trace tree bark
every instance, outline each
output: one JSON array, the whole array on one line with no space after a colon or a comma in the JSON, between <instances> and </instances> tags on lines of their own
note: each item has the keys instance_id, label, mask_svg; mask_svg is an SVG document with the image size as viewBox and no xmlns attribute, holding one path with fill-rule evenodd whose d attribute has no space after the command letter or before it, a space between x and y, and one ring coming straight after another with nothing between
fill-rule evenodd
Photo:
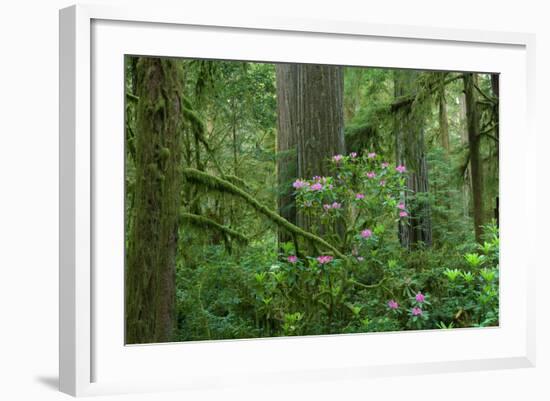
<instances>
[{"instance_id":1,"label":"tree bark","mask_svg":"<svg viewBox=\"0 0 550 401\"><path fill-rule=\"evenodd\" d=\"M447 108L445 93L445 74L441 72L441 81L438 90L439 116L439 127L440 141L441 145L445 151L446 155L448 155L450 150L449 137L449 130Z\"/></svg>"},{"instance_id":2,"label":"tree bark","mask_svg":"<svg viewBox=\"0 0 550 401\"><path fill-rule=\"evenodd\" d=\"M394 127L396 143L396 159L398 163L406 166L408 171L407 189L413 196L414 202L406 202L409 209L409 220L399 222L399 236L402 246L409 248L415 246L419 243L423 243L427 246L431 246L432 240L431 214L430 205L426 198L429 189L428 180L428 171L425 152L424 133L424 119L420 112L416 111L414 102L398 109L395 114ZM416 83L419 73L414 71L396 70L394 74L394 90L396 99L415 95L418 89ZM404 194L405 199L409 198L409 194Z\"/></svg>"},{"instance_id":3,"label":"tree bark","mask_svg":"<svg viewBox=\"0 0 550 401\"><path fill-rule=\"evenodd\" d=\"M301 64L282 64L277 66L278 126L277 152L288 154L278 158L278 175L279 185L288 187L288 192L283 192L279 199L279 210L282 216L308 231L313 224L309 217L295 210L291 182L298 177L307 178L330 175L330 159L333 155L345 152L344 132L343 99L343 68L336 66ZM296 149L294 153L289 150Z\"/></svg>"},{"instance_id":4,"label":"tree bark","mask_svg":"<svg viewBox=\"0 0 550 401\"><path fill-rule=\"evenodd\" d=\"M182 65L168 59L150 58L141 58L137 64L137 93L138 97L136 129L136 171L135 202L133 211L133 223L128 241L126 257L126 344L172 341L175 318L175 269L178 238L178 225L181 187L182 183L181 163L182 145L182 112L181 97Z\"/></svg>"},{"instance_id":5,"label":"tree bark","mask_svg":"<svg viewBox=\"0 0 550 401\"><path fill-rule=\"evenodd\" d=\"M296 225L296 207L291 182L297 178L297 155L296 151L297 135L296 121L297 99L297 64L276 64L276 78L277 110L278 114L277 125L277 171L278 193L278 209L280 216L292 223ZM286 231L279 230L278 239L280 243L287 242L292 239Z\"/></svg>"},{"instance_id":6,"label":"tree bark","mask_svg":"<svg viewBox=\"0 0 550 401\"><path fill-rule=\"evenodd\" d=\"M297 171L299 177L310 178L317 175L322 176L330 175L330 158L336 154L345 153L343 103L343 68L336 66L301 64L297 66L296 118L297 148ZM304 229L311 229L313 223L307 214L297 213L297 224Z\"/></svg>"},{"instance_id":7,"label":"tree bark","mask_svg":"<svg viewBox=\"0 0 550 401\"><path fill-rule=\"evenodd\" d=\"M483 179L480 154L479 127L479 114L477 108L475 92L475 86L476 76L472 73L464 73L464 87L468 133L468 140L470 156L471 179L472 185L473 210L475 237L477 242L481 242L482 228L484 222L483 199Z\"/></svg>"},{"instance_id":8,"label":"tree bark","mask_svg":"<svg viewBox=\"0 0 550 401\"><path fill-rule=\"evenodd\" d=\"M499 80L499 74L491 74L491 84L493 95L497 98L498 102L495 106L494 116L495 114L495 137L499 140L499 106L500 102L499 100L500 94L499 87L500 89ZM496 221L497 227L499 226L499 198L498 193L495 200L494 217ZM496 158L499 159L499 148L497 143L496 149L497 153Z\"/></svg>"},{"instance_id":9,"label":"tree bark","mask_svg":"<svg viewBox=\"0 0 550 401\"><path fill-rule=\"evenodd\" d=\"M469 157L464 169L462 190L463 202L463 215L466 217L471 215L470 211L471 199L471 176L469 164ZM466 108L464 92L460 94L459 101L460 130L461 138L461 143L463 147L468 147L468 130L466 114Z\"/></svg>"}]
</instances>

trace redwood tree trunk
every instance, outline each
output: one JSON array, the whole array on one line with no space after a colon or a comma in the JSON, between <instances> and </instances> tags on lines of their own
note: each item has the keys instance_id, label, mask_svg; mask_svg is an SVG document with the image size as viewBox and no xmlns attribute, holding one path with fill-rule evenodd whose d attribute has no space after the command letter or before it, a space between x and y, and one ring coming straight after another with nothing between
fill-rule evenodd
<instances>
[{"instance_id":1,"label":"redwood tree trunk","mask_svg":"<svg viewBox=\"0 0 550 401\"><path fill-rule=\"evenodd\" d=\"M423 113L414 111L412 103L407 103L398 109L395 116L396 159L398 164L406 165L408 173L407 188L410 193L403 194L410 213L409 220L399 222L399 235L402 246L410 248L421 242L428 246L432 244L431 210L427 197L429 187L428 182L428 172L425 152L424 129ZM418 91L416 81L419 73L414 71L396 70L394 74L394 87L396 99L413 95Z\"/></svg>"},{"instance_id":2,"label":"redwood tree trunk","mask_svg":"<svg viewBox=\"0 0 550 401\"><path fill-rule=\"evenodd\" d=\"M334 155L345 152L343 106L343 71L341 67L334 66L312 65L303 64L297 66L297 120L298 176L311 178L312 175L329 175L330 158Z\"/></svg>"},{"instance_id":3,"label":"redwood tree trunk","mask_svg":"<svg viewBox=\"0 0 550 401\"><path fill-rule=\"evenodd\" d=\"M470 159L473 210L475 237L477 242L481 242L482 226L484 224L483 195L483 180L480 153L479 128L479 114L477 108L475 92L475 74L471 73L464 73L464 87L468 136Z\"/></svg>"},{"instance_id":4,"label":"redwood tree trunk","mask_svg":"<svg viewBox=\"0 0 550 401\"><path fill-rule=\"evenodd\" d=\"M279 214L290 222L296 224L296 207L293 195L292 183L297 177L297 157L296 150L297 134L296 121L297 99L296 95L297 87L297 64L276 64L276 76L277 110L278 114L277 127L277 169L278 191L278 206ZM278 238L280 242L286 242L291 240L290 236L284 230L279 230Z\"/></svg>"},{"instance_id":5,"label":"redwood tree trunk","mask_svg":"<svg viewBox=\"0 0 550 401\"><path fill-rule=\"evenodd\" d=\"M281 154L278 159L278 177L280 186L285 186L288 192L280 192L279 207L281 215L305 229L311 229L312 223L307 215L296 212L291 187L292 180L299 177L308 178L330 174L329 161L333 155L345 153L343 103L343 71L341 67L335 66L300 64L282 64L277 66L278 128L277 150Z\"/></svg>"},{"instance_id":6,"label":"redwood tree trunk","mask_svg":"<svg viewBox=\"0 0 550 401\"><path fill-rule=\"evenodd\" d=\"M336 154L341 154L345 152L343 102L343 68L336 66L301 64L297 66L296 104L297 162L298 177L310 178L314 176L325 176L330 174L330 158ZM313 223L307 215L298 212L297 221L299 226L310 230Z\"/></svg>"},{"instance_id":7,"label":"redwood tree trunk","mask_svg":"<svg viewBox=\"0 0 550 401\"><path fill-rule=\"evenodd\" d=\"M182 126L181 97L182 69L180 65L168 59L150 58L141 58L136 66L138 103L136 119L135 170L136 178L133 223L128 240L126 256L126 343L139 343L164 342L173 340L173 333L175 317L175 269L178 238L178 220L182 180L181 169L181 130Z\"/></svg>"}]
</instances>

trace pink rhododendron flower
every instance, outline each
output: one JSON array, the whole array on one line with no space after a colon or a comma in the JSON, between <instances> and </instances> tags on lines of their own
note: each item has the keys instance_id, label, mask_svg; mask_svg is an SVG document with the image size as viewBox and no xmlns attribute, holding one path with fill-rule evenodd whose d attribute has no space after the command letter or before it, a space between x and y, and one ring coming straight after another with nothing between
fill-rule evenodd
<instances>
[{"instance_id":1,"label":"pink rhododendron flower","mask_svg":"<svg viewBox=\"0 0 550 401\"><path fill-rule=\"evenodd\" d=\"M372 235L372 231L370 229L366 229L362 231L361 230L361 234L360 232L361 237L367 239L365 238L370 238Z\"/></svg>"},{"instance_id":2,"label":"pink rhododendron flower","mask_svg":"<svg viewBox=\"0 0 550 401\"><path fill-rule=\"evenodd\" d=\"M321 183L317 182L318 183L312 184L310 188L315 191L319 191L323 189L323 185Z\"/></svg>"},{"instance_id":3,"label":"pink rhododendron flower","mask_svg":"<svg viewBox=\"0 0 550 401\"><path fill-rule=\"evenodd\" d=\"M374 172L370 171L372 172L367 172L366 176L370 179L374 178L376 176L375 172Z\"/></svg>"},{"instance_id":4,"label":"pink rhododendron flower","mask_svg":"<svg viewBox=\"0 0 550 401\"><path fill-rule=\"evenodd\" d=\"M423 312L421 308L417 307L413 307L415 308L412 308L411 312L413 316L417 316L422 315Z\"/></svg>"},{"instance_id":5,"label":"pink rhododendron flower","mask_svg":"<svg viewBox=\"0 0 550 401\"><path fill-rule=\"evenodd\" d=\"M355 152L351 152L350 155L351 158L355 158L357 155L357 153Z\"/></svg>"},{"instance_id":6,"label":"pink rhododendron flower","mask_svg":"<svg viewBox=\"0 0 550 401\"><path fill-rule=\"evenodd\" d=\"M331 209L331 205L327 204L323 204L323 208L326 212L327 211Z\"/></svg>"},{"instance_id":7,"label":"pink rhododendron flower","mask_svg":"<svg viewBox=\"0 0 550 401\"><path fill-rule=\"evenodd\" d=\"M369 159L375 158L376 157L376 153L374 152L370 152L372 153L368 153L367 156Z\"/></svg>"},{"instance_id":8,"label":"pink rhododendron flower","mask_svg":"<svg viewBox=\"0 0 550 401\"><path fill-rule=\"evenodd\" d=\"M299 189L305 187L309 185L307 182L300 179L298 179L293 183L293 187L296 189Z\"/></svg>"},{"instance_id":9,"label":"pink rhododendron flower","mask_svg":"<svg viewBox=\"0 0 550 401\"><path fill-rule=\"evenodd\" d=\"M297 256L293 255L291 255L287 257L288 262L293 263L293 264L297 262L298 259Z\"/></svg>"},{"instance_id":10,"label":"pink rhododendron flower","mask_svg":"<svg viewBox=\"0 0 550 401\"><path fill-rule=\"evenodd\" d=\"M425 296L420 292L416 294L415 298L417 302L421 303L425 301Z\"/></svg>"},{"instance_id":11,"label":"pink rhododendron flower","mask_svg":"<svg viewBox=\"0 0 550 401\"><path fill-rule=\"evenodd\" d=\"M399 305L396 301L392 299L393 300L389 300L387 304L389 308L394 310L397 309L398 309Z\"/></svg>"},{"instance_id":12,"label":"pink rhododendron flower","mask_svg":"<svg viewBox=\"0 0 550 401\"><path fill-rule=\"evenodd\" d=\"M327 177L321 176L316 176L312 177L312 179L313 181L325 184L328 180Z\"/></svg>"},{"instance_id":13,"label":"pink rhododendron flower","mask_svg":"<svg viewBox=\"0 0 550 401\"><path fill-rule=\"evenodd\" d=\"M406 172L406 167L403 165L399 165L396 167L396 171L400 173L402 173Z\"/></svg>"},{"instance_id":14,"label":"pink rhododendron flower","mask_svg":"<svg viewBox=\"0 0 550 401\"><path fill-rule=\"evenodd\" d=\"M343 156L339 154L338 154L334 156L333 157L333 161L336 163L340 162L343 158Z\"/></svg>"},{"instance_id":15,"label":"pink rhododendron flower","mask_svg":"<svg viewBox=\"0 0 550 401\"><path fill-rule=\"evenodd\" d=\"M385 180L381 180L380 182L380 186L385 186L386 185L386 181Z\"/></svg>"},{"instance_id":16,"label":"pink rhododendron flower","mask_svg":"<svg viewBox=\"0 0 550 401\"><path fill-rule=\"evenodd\" d=\"M401 211L400 213L399 211L399 216L402 217L407 217L408 215L409 214L405 211Z\"/></svg>"},{"instance_id":17,"label":"pink rhododendron flower","mask_svg":"<svg viewBox=\"0 0 550 401\"><path fill-rule=\"evenodd\" d=\"M384 162L381 164L382 168L386 168L390 165L389 164L388 162Z\"/></svg>"},{"instance_id":18,"label":"pink rhododendron flower","mask_svg":"<svg viewBox=\"0 0 550 401\"><path fill-rule=\"evenodd\" d=\"M403 202L399 202L397 206L398 209L405 210L405 203Z\"/></svg>"},{"instance_id":19,"label":"pink rhododendron flower","mask_svg":"<svg viewBox=\"0 0 550 401\"><path fill-rule=\"evenodd\" d=\"M333 259L333 257L331 256L319 256L318 258L317 256L317 261L321 264L325 264L330 263Z\"/></svg>"},{"instance_id":20,"label":"pink rhododendron flower","mask_svg":"<svg viewBox=\"0 0 550 401\"><path fill-rule=\"evenodd\" d=\"M341 203L335 202L333 202L332 205L331 205L333 209L340 209L341 207Z\"/></svg>"},{"instance_id":21,"label":"pink rhododendron flower","mask_svg":"<svg viewBox=\"0 0 550 401\"><path fill-rule=\"evenodd\" d=\"M365 197L365 195L361 193L357 193L356 195L356 199L358 200L366 198Z\"/></svg>"}]
</instances>

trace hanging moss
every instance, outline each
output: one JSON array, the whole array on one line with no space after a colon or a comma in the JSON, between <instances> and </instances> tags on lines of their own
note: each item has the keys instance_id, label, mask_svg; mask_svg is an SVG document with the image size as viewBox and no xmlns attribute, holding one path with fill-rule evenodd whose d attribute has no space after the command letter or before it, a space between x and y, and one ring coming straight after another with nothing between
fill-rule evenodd
<instances>
[{"instance_id":1,"label":"hanging moss","mask_svg":"<svg viewBox=\"0 0 550 401\"><path fill-rule=\"evenodd\" d=\"M220 175L225 178L225 174L213 152L205 136L206 131L204 123L198 114L197 114L188 98L184 96L182 99L182 112L187 121L191 124L193 134L195 137L196 142L200 142L204 147L208 155L214 166ZM198 152L198 145L195 150Z\"/></svg>"},{"instance_id":2,"label":"hanging moss","mask_svg":"<svg viewBox=\"0 0 550 401\"><path fill-rule=\"evenodd\" d=\"M183 173L187 181L206 186L210 189L224 193L228 193L243 199L246 203L252 207L258 212L280 227L286 230L290 233L298 235L305 239L321 246L322 248L330 250L335 256L347 261L347 257L332 245L323 239L315 235L296 226L280 216L266 206L260 203L257 199L228 181L206 173L194 169L186 168Z\"/></svg>"}]
</instances>

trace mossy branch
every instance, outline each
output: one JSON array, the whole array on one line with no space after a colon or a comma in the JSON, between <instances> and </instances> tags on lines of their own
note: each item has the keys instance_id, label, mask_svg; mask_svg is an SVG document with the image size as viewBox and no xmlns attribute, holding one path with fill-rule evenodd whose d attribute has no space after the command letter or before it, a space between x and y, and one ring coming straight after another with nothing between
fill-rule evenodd
<instances>
[{"instance_id":1,"label":"mossy branch","mask_svg":"<svg viewBox=\"0 0 550 401\"><path fill-rule=\"evenodd\" d=\"M390 105L390 110L393 112L397 111L403 107L407 106L411 106L417 99L421 93L416 93L411 95L402 96L398 98L392 103ZM427 87L423 90L422 95L428 95L432 94L439 89L437 81L433 81L428 83ZM456 74L458 75L452 76L441 83L441 85L446 86L451 83L464 77L464 74Z\"/></svg>"},{"instance_id":2,"label":"mossy branch","mask_svg":"<svg viewBox=\"0 0 550 401\"><path fill-rule=\"evenodd\" d=\"M331 251L336 256L346 261L348 258L332 245L323 239L294 225L261 203L255 198L235 185L228 181L201 171L195 169L187 168L182 171L187 180L194 183L206 186L210 189L225 193L229 193L235 196L239 197L245 201L257 211L282 228L293 234L298 235Z\"/></svg>"},{"instance_id":3,"label":"mossy branch","mask_svg":"<svg viewBox=\"0 0 550 401\"><path fill-rule=\"evenodd\" d=\"M376 288L382 285L386 279L386 277L383 277L378 283L367 285L353 279L349 279L348 282L349 283L360 287L366 289L371 289Z\"/></svg>"},{"instance_id":4,"label":"mossy branch","mask_svg":"<svg viewBox=\"0 0 550 401\"><path fill-rule=\"evenodd\" d=\"M226 226L220 224L210 219L203 216L184 212L180 214L180 221L189 223L197 227L202 228L208 227L209 228L215 229L230 237L235 239L240 242L244 244L248 243L249 239L245 235Z\"/></svg>"},{"instance_id":5,"label":"mossy branch","mask_svg":"<svg viewBox=\"0 0 550 401\"><path fill-rule=\"evenodd\" d=\"M494 105L498 104L498 98L492 97L491 97L484 92L478 85L474 83L474 87L480 95L482 95L489 103Z\"/></svg>"},{"instance_id":6,"label":"mossy branch","mask_svg":"<svg viewBox=\"0 0 550 401\"><path fill-rule=\"evenodd\" d=\"M129 92L126 92L126 97L128 101L137 102L139 101L139 97Z\"/></svg>"},{"instance_id":7,"label":"mossy branch","mask_svg":"<svg viewBox=\"0 0 550 401\"><path fill-rule=\"evenodd\" d=\"M208 155L214 164L216 169L220 175L225 176L223 170L215 157L214 153L205 137L206 128L204 123L198 114L195 112L191 103L186 97L182 97L182 112L184 117L190 122L193 129L193 133L198 141L203 145L206 150Z\"/></svg>"},{"instance_id":8,"label":"mossy branch","mask_svg":"<svg viewBox=\"0 0 550 401\"><path fill-rule=\"evenodd\" d=\"M246 181L239 177L234 175L226 175L225 174L224 179L241 188L246 190L249 191L251 190L251 187Z\"/></svg>"},{"instance_id":9,"label":"mossy branch","mask_svg":"<svg viewBox=\"0 0 550 401\"><path fill-rule=\"evenodd\" d=\"M215 168L222 178L238 186L247 190L250 190L250 186L242 179L234 175L226 174L225 173L216 158L214 152L211 147L205 136L206 129L204 123L194 110L192 104L187 98L183 97L182 102L183 106L182 109L184 117L190 122L193 128L193 132L196 138L204 147Z\"/></svg>"}]
</instances>

